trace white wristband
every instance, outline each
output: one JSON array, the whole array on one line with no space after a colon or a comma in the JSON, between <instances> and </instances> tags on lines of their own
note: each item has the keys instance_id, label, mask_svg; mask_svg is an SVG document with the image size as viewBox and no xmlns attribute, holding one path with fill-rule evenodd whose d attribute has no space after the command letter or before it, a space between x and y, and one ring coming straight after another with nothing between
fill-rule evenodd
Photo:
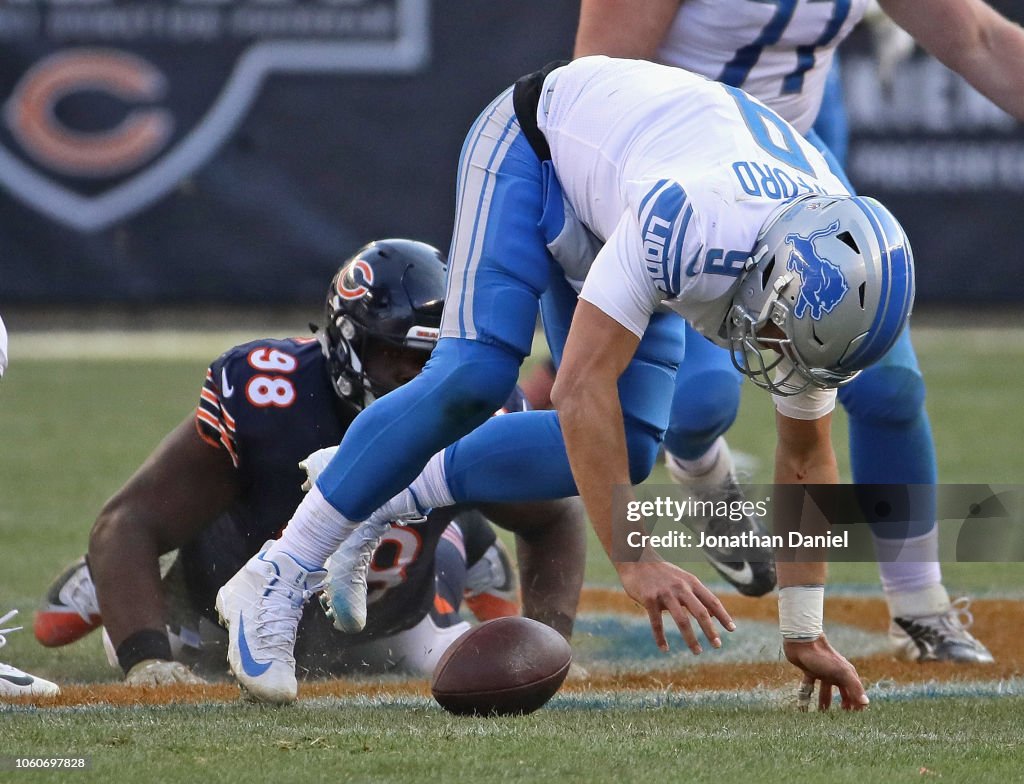
<instances>
[{"instance_id":1,"label":"white wristband","mask_svg":"<svg viewBox=\"0 0 1024 784\"><path fill-rule=\"evenodd\" d=\"M780 631L784 639L798 641L814 641L823 635L823 611L824 585L803 585L782 588L779 592L779 621Z\"/></svg>"}]
</instances>

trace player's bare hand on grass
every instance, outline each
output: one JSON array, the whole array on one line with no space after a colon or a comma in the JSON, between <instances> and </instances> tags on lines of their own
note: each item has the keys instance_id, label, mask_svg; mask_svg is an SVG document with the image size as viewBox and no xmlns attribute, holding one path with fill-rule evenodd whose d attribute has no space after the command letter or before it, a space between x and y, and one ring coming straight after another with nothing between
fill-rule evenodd
<instances>
[{"instance_id":1,"label":"player's bare hand on grass","mask_svg":"<svg viewBox=\"0 0 1024 784\"><path fill-rule=\"evenodd\" d=\"M706 637L716 649L721 646L721 640L712 619L717 619L726 630L734 631L735 624L717 597L693 575L663 560L616 564L619 578L627 594L647 610L656 644L660 650L667 652L669 647L664 630L662 614L668 612L676 623L687 645L695 655L700 654L702 650L690 622L691 617L695 619Z\"/></svg>"},{"instance_id":2,"label":"player's bare hand on grass","mask_svg":"<svg viewBox=\"0 0 1024 784\"><path fill-rule=\"evenodd\" d=\"M179 662L156 659L148 659L135 664L126 675L125 682L129 685L139 687L153 687L173 685L206 685L206 681L194 673L186 666Z\"/></svg>"},{"instance_id":3,"label":"player's bare hand on grass","mask_svg":"<svg viewBox=\"0 0 1024 784\"><path fill-rule=\"evenodd\" d=\"M838 688L843 710L862 710L870 703L855 667L829 644L824 635L812 642L784 641L784 651L788 660L804 673L799 693L798 707L802 710L808 710L815 683L819 683L818 710L828 710L832 704L833 688Z\"/></svg>"}]
</instances>

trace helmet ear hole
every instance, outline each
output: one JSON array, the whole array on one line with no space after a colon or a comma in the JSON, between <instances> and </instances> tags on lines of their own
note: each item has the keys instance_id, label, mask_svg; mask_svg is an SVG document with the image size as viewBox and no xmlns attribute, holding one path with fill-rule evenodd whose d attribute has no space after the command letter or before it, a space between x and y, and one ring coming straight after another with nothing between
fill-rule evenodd
<instances>
[{"instance_id":1,"label":"helmet ear hole","mask_svg":"<svg viewBox=\"0 0 1024 784\"><path fill-rule=\"evenodd\" d=\"M860 308L863 310L865 307L866 285L866 281L860 284L858 288L858 295Z\"/></svg>"},{"instance_id":2,"label":"helmet ear hole","mask_svg":"<svg viewBox=\"0 0 1024 784\"><path fill-rule=\"evenodd\" d=\"M357 329L354 323L346 317L342 317L339 321L340 333L343 338L348 341L353 341L357 334Z\"/></svg>"},{"instance_id":3,"label":"helmet ear hole","mask_svg":"<svg viewBox=\"0 0 1024 784\"><path fill-rule=\"evenodd\" d=\"M776 261L776 257L773 255L764 266L761 275L761 286L762 290L767 289L769 280L770 280Z\"/></svg>"},{"instance_id":4,"label":"helmet ear hole","mask_svg":"<svg viewBox=\"0 0 1024 784\"><path fill-rule=\"evenodd\" d=\"M854 252L859 254L860 250L855 240L849 231L844 231L837 234L836 238L851 248Z\"/></svg>"}]
</instances>

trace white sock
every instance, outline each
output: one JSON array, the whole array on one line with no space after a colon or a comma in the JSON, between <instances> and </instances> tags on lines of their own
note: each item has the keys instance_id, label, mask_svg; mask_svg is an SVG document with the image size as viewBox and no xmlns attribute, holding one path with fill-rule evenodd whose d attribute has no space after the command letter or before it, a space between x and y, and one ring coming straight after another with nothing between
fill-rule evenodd
<instances>
[{"instance_id":1,"label":"white sock","mask_svg":"<svg viewBox=\"0 0 1024 784\"><path fill-rule=\"evenodd\" d=\"M939 558L938 527L929 532L923 535L906 539L888 539L873 537L882 585L893 617L920 617L947 612L951 603L943 585Z\"/></svg>"},{"instance_id":2,"label":"white sock","mask_svg":"<svg viewBox=\"0 0 1024 784\"><path fill-rule=\"evenodd\" d=\"M945 614L951 607L950 599L944 586L940 583L934 583L924 588L912 591L886 593L886 599L889 606L891 618L918 618Z\"/></svg>"},{"instance_id":3,"label":"white sock","mask_svg":"<svg viewBox=\"0 0 1024 784\"><path fill-rule=\"evenodd\" d=\"M455 501L451 493L446 477L444 463L444 450L434 455L428 462L421 473L410 486L387 502L371 516L371 520L378 522L392 521L419 514L426 514L430 509L453 505Z\"/></svg>"},{"instance_id":4,"label":"white sock","mask_svg":"<svg viewBox=\"0 0 1024 784\"><path fill-rule=\"evenodd\" d=\"M694 460L683 460L667 452L666 464L671 478L677 483L699 493L717 490L728 482L733 474L733 460L727 443L721 435L704 454Z\"/></svg>"},{"instance_id":5,"label":"white sock","mask_svg":"<svg viewBox=\"0 0 1024 784\"><path fill-rule=\"evenodd\" d=\"M291 556L306 569L321 569L327 559L353 531L359 523L349 520L332 506L325 498L315 484L303 499L285 528L280 539L274 542L268 550L268 554L273 556L283 552Z\"/></svg>"},{"instance_id":6,"label":"white sock","mask_svg":"<svg viewBox=\"0 0 1024 784\"><path fill-rule=\"evenodd\" d=\"M725 439L719 436L707 451L695 459L691 460L683 459L669 453L674 463L688 475L695 478L705 475L714 468L718 460Z\"/></svg>"}]
</instances>

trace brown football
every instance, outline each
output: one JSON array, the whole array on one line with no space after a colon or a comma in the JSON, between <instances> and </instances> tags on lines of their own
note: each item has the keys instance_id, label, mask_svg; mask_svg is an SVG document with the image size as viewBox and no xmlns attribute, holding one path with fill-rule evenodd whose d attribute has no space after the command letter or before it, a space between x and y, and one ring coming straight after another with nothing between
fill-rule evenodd
<instances>
[{"instance_id":1,"label":"brown football","mask_svg":"<svg viewBox=\"0 0 1024 784\"><path fill-rule=\"evenodd\" d=\"M555 694L565 678L572 660L571 648L561 635L542 623L522 617L505 617L486 622L466 632L449 647L435 669L431 685L433 696L444 709L456 715L490 716L528 714L540 708Z\"/></svg>"}]
</instances>

